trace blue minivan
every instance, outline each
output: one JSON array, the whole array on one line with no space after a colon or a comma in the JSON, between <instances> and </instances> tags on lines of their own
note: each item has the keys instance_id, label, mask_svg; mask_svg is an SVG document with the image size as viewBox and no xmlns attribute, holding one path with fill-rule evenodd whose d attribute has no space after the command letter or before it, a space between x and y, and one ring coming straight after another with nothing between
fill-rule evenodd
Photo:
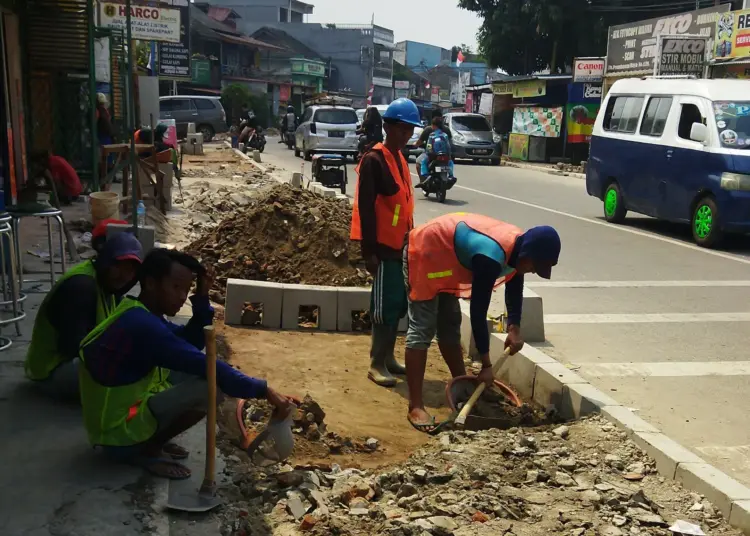
<instances>
[{"instance_id":1,"label":"blue minivan","mask_svg":"<svg viewBox=\"0 0 750 536\"><path fill-rule=\"evenodd\" d=\"M605 219L619 224L630 211L669 221L690 223L695 243L704 247L715 247L725 232L745 233L750 231L750 80L714 80L642 78L616 81L604 100L594 126L586 175L587 193L603 201Z\"/></svg>"}]
</instances>

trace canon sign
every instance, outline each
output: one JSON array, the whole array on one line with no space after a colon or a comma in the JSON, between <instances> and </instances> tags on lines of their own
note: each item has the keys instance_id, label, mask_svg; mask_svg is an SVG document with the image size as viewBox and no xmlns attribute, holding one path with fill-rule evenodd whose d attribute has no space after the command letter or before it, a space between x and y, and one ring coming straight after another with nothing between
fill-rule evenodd
<instances>
[{"instance_id":1,"label":"canon sign","mask_svg":"<svg viewBox=\"0 0 750 536\"><path fill-rule=\"evenodd\" d=\"M581 58L574 60L574 82L598 82L602 81L604 73L605 62L604 58Z\"/></svg>"}]
</instances>

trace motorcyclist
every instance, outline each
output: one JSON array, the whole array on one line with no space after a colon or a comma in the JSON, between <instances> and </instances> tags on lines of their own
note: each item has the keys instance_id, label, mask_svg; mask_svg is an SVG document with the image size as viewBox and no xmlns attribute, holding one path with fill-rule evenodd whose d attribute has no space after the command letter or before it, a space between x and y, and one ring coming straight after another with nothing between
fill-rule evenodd
<instances>
[{"instance_id":1,"label":"motorcyclist","mask_svg":"<svg viewBox=\"0 0 750 536\"><path fill-rule=\"evenodd\" d=\"M362 124L357 131L357 134L364 137L363 143L360 143L360 149L363 154L375 145L384 141L383 130L383 121L378 109L374 107L371 107L366 110Z\"/></svg>"},{"instance_id":2,"label":"motorcyclist","mask_svg":"<svg viewBox=\"0 0 750 536\"><path fill-rule=\"evenodd\" d=\"M243 104L241 108L240 121L240 125L241 133L239 138L239 142L249 145L252 140L256 130L257 130L257 119L254 112L250 110L247 104Z\"/></svg>"},{"instance_id":3,"label":"motorcyclist","mask_svg":"<svg viewBox=\"0 0 750 536\"><path fill-rule=\"evenodd\" d=\"M282 138L285 139L287 135L293 135L296 130L297 126L297 118L295 112L294 106L288 104L287 109L287 113L283 121L283 127Z\"/></svg>"},{"instance_id":4,"label":"motorcyclist","mask_svg":"<svg viewBox=\"0 0 750 536\"><path fill-rule=\"evenodd\" d=\"M442 116L434 116L432 120L432 125L424 130L416 146L420 147L425 146L425 151L417 160L417 165L420 182L417 186L421 186L428 179L430 174L429 169L430 165L437 155L442 152L450 154L450 134L444 126ZM448 162L449 174L450 178L454 176L454 163L452 158Z\"/></svg>"}]
</instances>

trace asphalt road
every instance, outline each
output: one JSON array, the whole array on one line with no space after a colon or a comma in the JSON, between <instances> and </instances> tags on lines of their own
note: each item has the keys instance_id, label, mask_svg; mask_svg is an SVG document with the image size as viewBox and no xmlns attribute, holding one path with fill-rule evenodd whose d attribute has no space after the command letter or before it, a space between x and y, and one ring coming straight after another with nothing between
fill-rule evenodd
<instances>
[{"instance_id":1,"label":"asphalt road","mask_svg":"<svg viewBox=\"0 0 750 536\"><path fill-rule=\"evenodd\" d=\"M730 237L722 250L706 250L693 245L688 225L675 225L631 214L622 226L604 222L601 201L586 195L584 180L524 169L457 164L456 174L459 179L444 205L417 193L416 218L418 224L452 211L481 213L526 228L537 225L553 225L560 233L563 246L560 262L550 282L529 276L526 285L543 297L547 343L536 346L575 370L611 396L634 410L662 431L744 483L750 485L750 428L747 424L750 365L750 237ZM297 172L304 162L271 139L263 161ZM357 178L349 165L351 195Z\"/></svg>"}]
</instances>

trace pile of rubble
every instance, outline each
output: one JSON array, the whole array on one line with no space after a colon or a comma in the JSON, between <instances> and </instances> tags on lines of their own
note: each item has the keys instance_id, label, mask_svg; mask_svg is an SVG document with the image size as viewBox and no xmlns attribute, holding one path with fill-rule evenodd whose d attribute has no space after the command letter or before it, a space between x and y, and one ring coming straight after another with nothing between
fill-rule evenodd
<instances>
[{"instance_id":1,"label":"pile of rubble","mask_svg":"<svg viewBox=\"0 0 750 536\"><path fill-rule=\"evenodd\" d=\"M443 433L401 465L372 473L330 465L290 466L264 470L231 457L236 465L227 470L236 476L222 491L231 505L222 511L222 536L235 536L259 534L295 534L299 531L319 535L357 534L406 536L491 535L540 536L554 534L580 536L673 535L668 527L677 522L700 527L706 534L739 536L740 532L728 526L720 514L705 498L657 475L654 462L613 425L596 416L567 426Z\"/></svg>"},{"instance_id":2,"label":"pile of rubble","mask_svg":"<svg viewBox=\"0 0 750 536\"><path fill-rule=\"evenodd\" d=\"M276 186L249 201L243 210L227 215L219 225L185 248L206 263L215 267L218 290L223 292L228 278L319 285L348 286L367 286L372 279L363 268L359 245L349 240L351 208L347 200L320 197L307 190L297 189L285 184Z\"/></svg>"},{"instance_id":3,"label":"pile of rubble","mask_svg":"<svg viewBox=\"0 0 750 536\"><path fill-rule=\"evenodd\" d=\"M560 162L555 165L557 170L570 173L570 172L577 173L585 173L585 165L577 166Z\"/></svg>"}]
</instances>

